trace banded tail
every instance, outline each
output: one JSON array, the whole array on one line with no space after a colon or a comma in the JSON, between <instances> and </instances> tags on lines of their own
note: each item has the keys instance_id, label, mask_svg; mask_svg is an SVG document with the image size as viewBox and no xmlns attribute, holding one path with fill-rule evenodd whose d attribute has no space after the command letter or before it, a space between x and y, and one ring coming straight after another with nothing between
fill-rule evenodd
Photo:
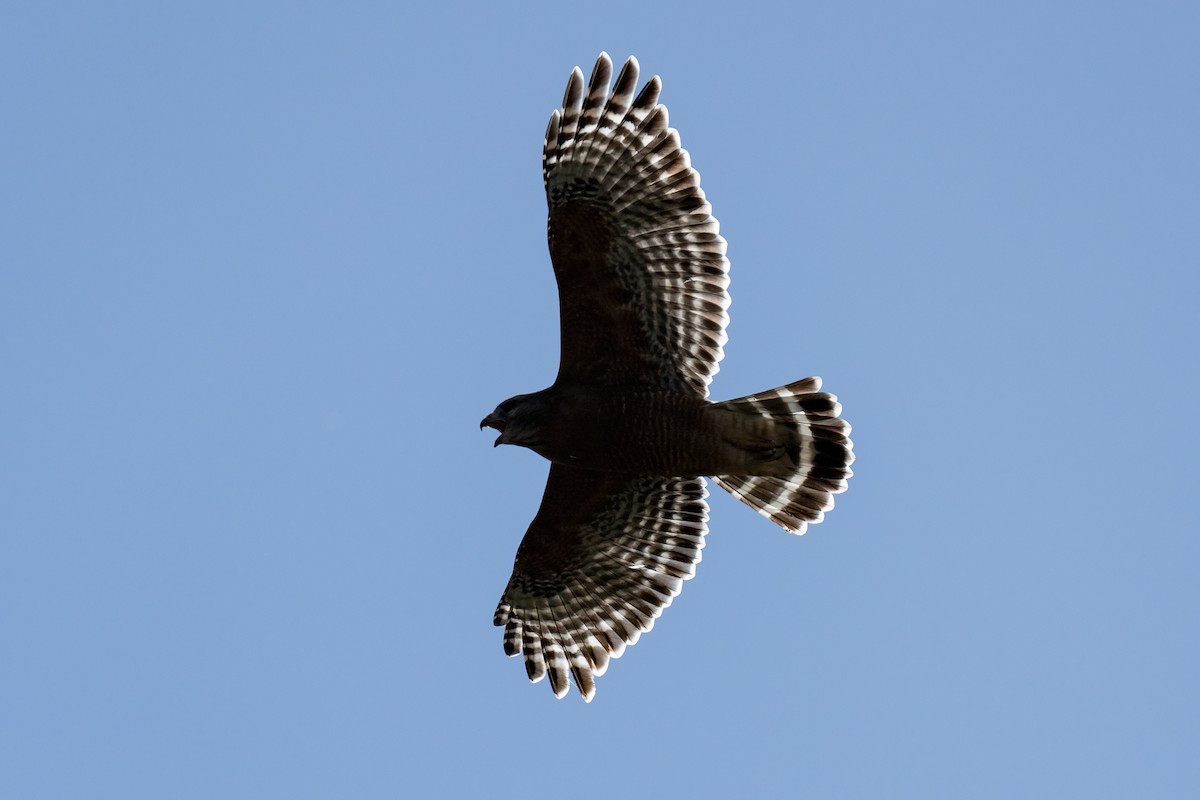
<instances>
[{"instance_id":1,"label":"banded tail","mask_svg":"<svg viewBox=\"0 0 1200 800\"><path fill-rule=\"evenodd\" d=\"M765 392L716 404L731 410L768 416L794 429L798 436L797 467L789 476L714 476L713 480L724 489L788 531L803 535L808 525L822 522L825 512L834 506L833 495L845 491L854 458L850 436L851 426L839 417L841 406L834 395L820 391L821 378L811 377Z\"/></svg>"}]
</instances>

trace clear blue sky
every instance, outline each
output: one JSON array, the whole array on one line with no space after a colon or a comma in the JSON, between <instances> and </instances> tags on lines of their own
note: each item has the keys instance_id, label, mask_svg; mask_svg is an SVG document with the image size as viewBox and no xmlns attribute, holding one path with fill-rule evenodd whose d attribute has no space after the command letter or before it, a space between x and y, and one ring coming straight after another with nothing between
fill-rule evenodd
<instances>
[{"instance_id":1,"label":"clear blue sky","mask_svg":"<svg viewBox=\"0 0 1200 800\"><path fill-rule=\"evenodd\" d=\"M570 4L407 7L397 4L8 4L0 14L0 792L4 798L381 798L434 796L783 796L831 798L1183 797L1200 795L1200 517L1197 513L1200 173L1200 6L1194 3L927 3L907 4ZM700 573L654 628L602 677L592 705L529 684L490 623L517 545L540 499L547 464L476 428L499 399L548 385L557 369L557 302L545 244L540 139L573 64L588 69L601 49L664 77L664 97L729 241L733 324L714 397L734 397L816 373L840 396L856 433L856 475L832 514L803 538L789 537L717 489Z\"/></svg>"}]
</instances>

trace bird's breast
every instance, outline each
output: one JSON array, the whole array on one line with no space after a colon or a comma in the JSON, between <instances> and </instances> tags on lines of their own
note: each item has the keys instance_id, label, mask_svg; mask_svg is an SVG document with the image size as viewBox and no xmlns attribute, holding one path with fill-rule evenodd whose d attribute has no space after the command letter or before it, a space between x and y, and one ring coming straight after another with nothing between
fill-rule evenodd
<instances>
[{"instance_id":1,"label":"bird's breast","mask_svg":"<svg viewBox=\"0 0 1200 800\"><path fill-rule=\"evenodd\" d=\"M624 390L604 388L563 390L546 427L545 443L538 451L552 461L589 469L669 476L721 474L724 450L721 437L712 424L711 404L698 396L643 389Z\"/></svg>"}]
</instances>

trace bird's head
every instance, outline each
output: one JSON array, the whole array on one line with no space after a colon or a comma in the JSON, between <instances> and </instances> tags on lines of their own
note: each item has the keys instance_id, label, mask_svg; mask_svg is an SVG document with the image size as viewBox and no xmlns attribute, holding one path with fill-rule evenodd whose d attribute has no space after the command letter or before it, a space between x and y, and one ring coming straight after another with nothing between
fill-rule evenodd
<instances>
[{"instance_id":1,"label":"bird's head","mask_svg":"<svg viewBox=\"0 0 1200 800\"><path fill-rule=\"evenodd\" d=\"M480 428L491 427L500 433L493 445L514 444L536 449L541 442L541 435L543 424L549 409L549 403L543 392L534 394L519 395L502 402L495 410L481 421Z\"/></svg>"}]
</instances>

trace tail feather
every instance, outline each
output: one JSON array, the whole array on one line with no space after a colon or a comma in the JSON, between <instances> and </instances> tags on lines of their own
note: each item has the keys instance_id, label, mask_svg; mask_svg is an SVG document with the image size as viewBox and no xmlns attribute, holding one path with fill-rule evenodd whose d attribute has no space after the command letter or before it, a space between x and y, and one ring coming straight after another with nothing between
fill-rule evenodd
<instances>
[{"instance_id":1,"label":"tail feather","mask_svg":"<svg viewBox=\"0 0 1200 800\"><path fill-rule=\"evenodd\" d=\"M762 393L724 402L718 405L731 410L768 416L795 432L794 453L788 448L796 463L794 473L781 476L749 476L727 475L713 477L717 484L788 531L803 535L809 524L819 523L834 504L833 495L846 490L854 457L850 425L839 417L842 409L835 395L820 392L821 380L814 376Z\"/></svg>"}]
</instances>

